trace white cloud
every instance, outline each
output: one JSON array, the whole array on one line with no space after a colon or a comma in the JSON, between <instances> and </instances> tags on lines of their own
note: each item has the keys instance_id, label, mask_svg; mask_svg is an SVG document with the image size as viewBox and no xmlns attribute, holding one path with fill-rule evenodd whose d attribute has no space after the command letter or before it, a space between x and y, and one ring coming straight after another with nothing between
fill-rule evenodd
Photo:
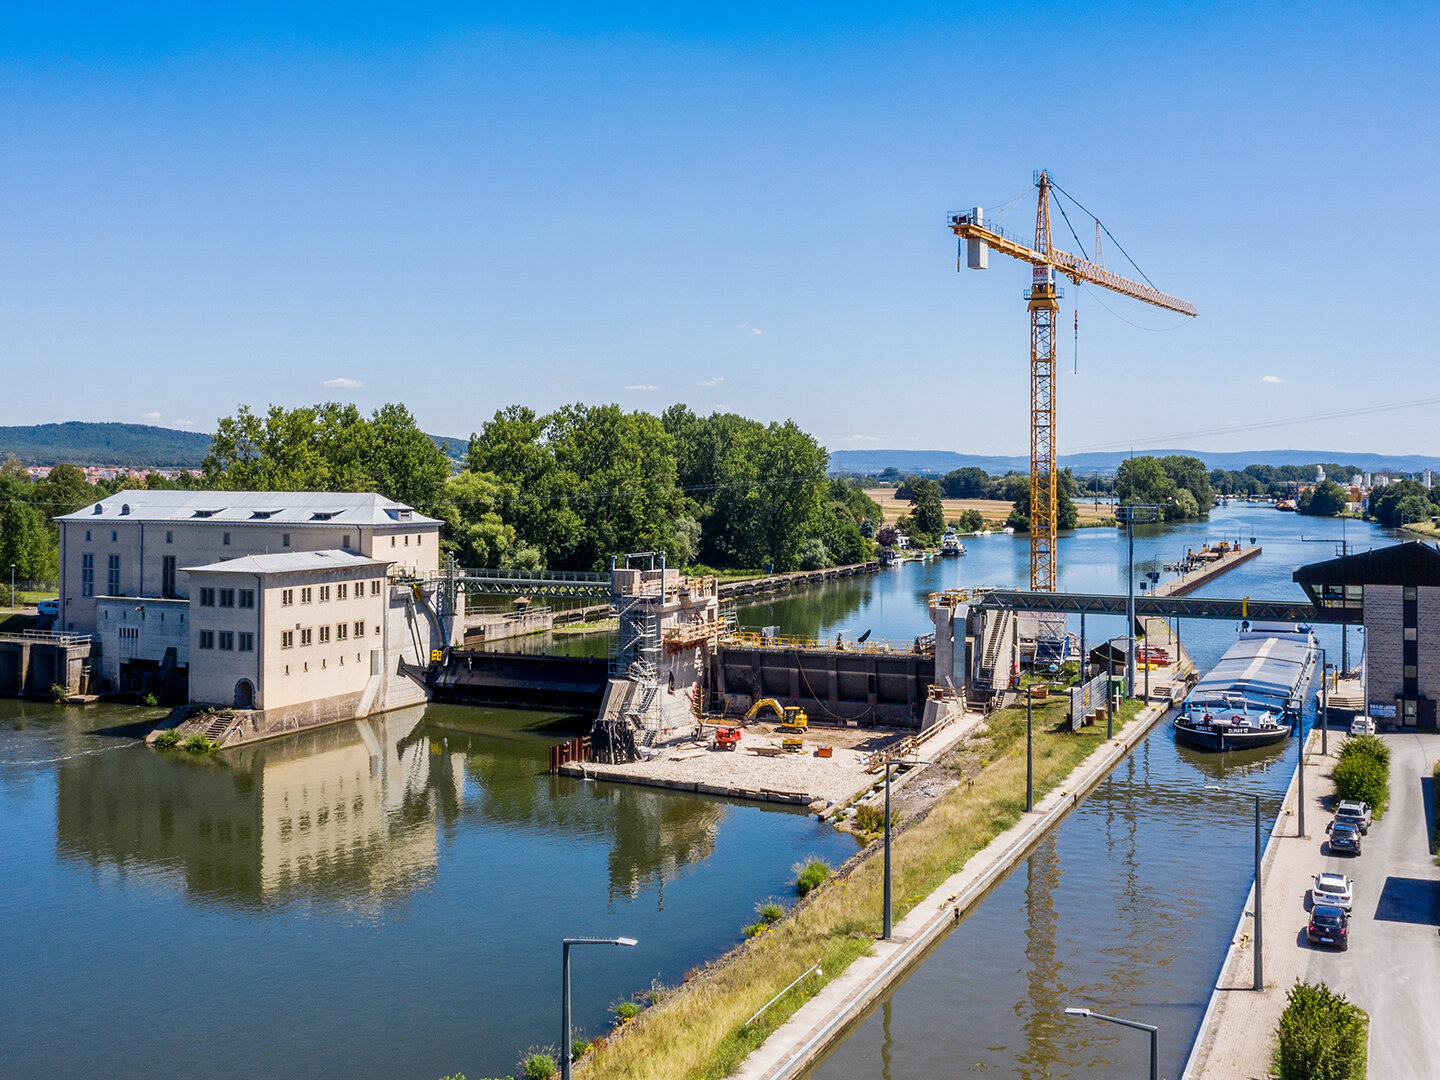
<instances>
[{"instance_id":1,"label":"white cloud","mask_svg":"<svg viewBox=\"0 0 1440 1080\"><path fill-rule=\"evenodd\" d=\"M338 388L350 389L363 388L365 384L359 380L343 377L338 377L326 381L322 384L325 388L329 388L333 389Z\"/></svg>"},{"instance_id":2,"label":"white cloud","mask_svg":"<svg viewBox=\"0 0 1440 1080\"><path fill-rule=\"evenodd\" d=\"M1265 375L1259 380L1263 383L1274 384L1279 384L1284 381L1279 377L1274 375Z\"/></svg>"},{"instance_id":3,"label":"white cloud","mask_svg":"<svg viewBox=\"0 0 1440 1080\"><path fill-rule=\"evenodd\" d=\"M737 329L743 332L747 332L753 335L763 335L764 331L760 328L756 327L752 327L747 324L739 324Z\"/></svg>"},{"instance_id":4,"label":"white cloud","mask_svg":"<svg viewBox=\"0 0 1440 1080\"><path fill-rule=\"evenodd\" d=\"M721 376L716 376L709 379L700 381L697 385L701 387L712 388L717 386L725 381L725 377Z\"/></svg>"},{"instance_id":5,"label":"white cloud","mask_svg":"<svg viewBox=\"0 0 1440 1080\"><path fill-rule=\"evenodd\" d=\"M175 420L175 426L182 428L193 428L197 425L194 421L185 419Z\"/></svg>"},{"instance_id":6,"label":"white cloud","mask_svg":"<svg viewBox=\"0 0 1440 1080\"><path fill-rule=\"evenodd\" d=\"M634 384L625 386L624 389L628 391L655 391L660 389L659 386L651 384Z\"/></svg>"},{"instance_id":7,"label":"white cloud","mask_svg":"<svg viewBox=\"0 0 1440 1080\"><path fill-rule=\"evenodd\" d=\"M879 437L861 434L854 434L840 441L861 442L879 442L883 440Z\"/></svg>"},{"instance_id":8,"label":"white cloud","mask_svg":"<svg viewBox=\"0 0 1440 1080\"><path fill-rule=\"evenodd\" d=\"M141 414L140 419L148 423L158 423L162 418L161 413L153 411Z\"/></svg>"}]
</instances>

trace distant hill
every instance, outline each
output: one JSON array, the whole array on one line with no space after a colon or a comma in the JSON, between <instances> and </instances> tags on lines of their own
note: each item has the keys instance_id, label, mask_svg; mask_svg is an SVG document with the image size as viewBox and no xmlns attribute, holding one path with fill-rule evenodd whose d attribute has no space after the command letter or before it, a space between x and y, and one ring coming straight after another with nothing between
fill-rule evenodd
<instances>
[{"instance_id":1,"label":"distant hill","mask_svg":"<svg viewBox=\"0 0 1440 1080\"><path fill-rule=\"evenodd\" d=\"M68 463L84 466L119 466L129 468L200 468L212 439L208 433L185 431L141 424L72 422L43 425L0 427L0 462L13 456L26 465L52 465ZM433 439L451 461L462 462L468 449L468 440L432 435Z\"/></svg>"},{"instance_id":2,"label":"distant hill","mask_svg":"<svg viewBox=\"0 0 1440 1080\"><path fill-rule=\"evenodd\" d=\"M1210 469L1238 470L1253 464L1277 466L1333 462L1352 464L1361 470L1409 473L1430 469L1440 472L1440 457L1417 455L1389 455L1313 450L1267 450L1214 452L1177 449L1135 449L1133 456L1154 456L1185 455L1200 458ZM1029 457L972 455L949 451L882 450L838 450L831 453L830 468L831 473L878 473L891 466L905 473L944 474L962 467L979 467L993 474L1003 474L1009 471L1029 471ZM1060 455L1060 465L1081 473L1113 473L1131 452L1115 452Z\"/></svg>"},{"instance_id":3,"label":"distant hill","mask_svg":"<svg viewBox=\"0 0 1440 1080\"><path fill-rule=\"evenodd\" d=\"M201 465L210 443L210 434L137 424L66 422L33 426L0 427L0 460L14 456L27 465L52 465L66 463L81 465L112 465L133 468L195 468Z\"/></svg>"}]
</instances>

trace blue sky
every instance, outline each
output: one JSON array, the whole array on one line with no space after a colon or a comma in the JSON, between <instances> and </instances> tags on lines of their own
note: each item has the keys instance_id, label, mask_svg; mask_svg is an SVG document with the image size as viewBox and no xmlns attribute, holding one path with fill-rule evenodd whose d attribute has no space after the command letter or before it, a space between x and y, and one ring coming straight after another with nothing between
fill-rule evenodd
<instances>
[{"instance_id":1,"label":"blue sky","mask_svg":"<svg viewBox=\"0 0 1440 1080\"><path fill-rule=\"evenodd\" d=\"M674 401L796 421L834 448L898 447L1023 454L1028 448L1026 267L993 255L989 272L957 274L946 211L1019 199L1004 224L1033 231L1032 170L1044 166L1104 223L1161 289L1192 300L1202 314L1192 321L1093 290L1068 287L1061 317L1060 451L1179 443L1206 450L1293 447L1437 453L1433 406L1178 440L1176 434L1439 396L1429 252L1437 248L1440 10L1435 4L1027 5L634 6L372 5L145 7L6 6L0 25L0 358L26 391L0 399L0 425L89 418L208 428L240 404L406 401L428 431L464 437L501 405L612 401L657 411ZM1072 308L1080 308L1079 375L1073 369ZM1095 227L1071 210L1087 250Z\"/></svg>"}]
</instances>

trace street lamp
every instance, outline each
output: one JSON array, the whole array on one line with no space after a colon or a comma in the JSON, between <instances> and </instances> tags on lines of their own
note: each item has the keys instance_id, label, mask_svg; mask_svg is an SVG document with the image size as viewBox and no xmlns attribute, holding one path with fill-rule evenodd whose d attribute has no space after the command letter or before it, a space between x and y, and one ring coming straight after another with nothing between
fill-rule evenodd
<instances>
[{"instance_id":1,"label":"street lamp","mask_svg":"<svg viewBox=\"0 0 1440 1080\"><path fill-rule=\"evenodd\" d=\"M571 1060L572 1051L570 980L570 948L574 945L610 945L632 947L638 943L636 939L626 937L610 938L583 937L562 939L562 1017L561 1070L562 1080L572 1080Z\"/></svg>"},{"instance_id":2,"label":"street lamp","mask_svg":"<svg viewBox=\"0 0 1440 1080\"><path fill-rule=\"evenodd\" d=\"M1116 519L1127 524L1128 542L1127 608L1127 636L1128 640L1126 696L1133 701L1135 694L1135 605L1134 582L1134 527L1136 523L1153 522L1158 515L1159 506L1155 504L1142 504L1132 503L1116 506Z\"/></svg>"},{"instance_id":3,"label":"street lamp","mask_svg":"<svg viewBox=\"0 0 1440 1080\"><path fill-rule=\"evenodd\" d=\"M1254 799L1254 903L1255 940L1253 963L1253 991L1264 991L1263 965L1263 917L1261 884L1262 854L1260 794L1256 792ZM1224 790L1217 785L1205 785L1205 790L1214 791Z\"/></svg>"},{"instance_id":4,"label":"street lamp","mask_svg":"<svg viewBox=\"0 0 1440 1080\"><path fill-rule=\"evenodd\" d=\"M892 854L891 831L891 767L898 765L930 765L934 762L918 760L905 760L890 758L885 761L884 788L885 793L883 878L883 925L882 940L889 940L892 935Z\"/></svg>"},{"instance_id":5,"label":"street lamp","mask_svg":"<svg viewBox=\"0 0 1440 1080\"><path fill-rule=\"evenodd\" d=\"M1150 1080L1159 1080L1158 1065L1158 1026L1097 1013L1088 1008L1066 1007L1064 1011L1065 1015L1089 1018L1112 1023L1131 1028L1148 1032L1150 1037Z\"/></svg>"}]
</instances>

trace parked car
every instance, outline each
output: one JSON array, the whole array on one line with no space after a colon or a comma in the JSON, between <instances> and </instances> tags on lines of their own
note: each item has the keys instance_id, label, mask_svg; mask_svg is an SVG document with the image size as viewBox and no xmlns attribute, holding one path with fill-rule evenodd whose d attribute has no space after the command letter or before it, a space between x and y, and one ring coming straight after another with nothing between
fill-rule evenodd
<instances>
[{"instance_id":1,"label":"parked car","mask_svg":"<svg viewBox=\"0 0 1440 1080\"><path fill-rule=\"evenodd\" d=\"M56 617L60 616L60 602L59 598L52 598L38 601L37 609L39 616Z\"/></svg>"},{"instance_id":2,"label":"parked car","mask_svg":"<svg viewBox=\"0 0 1440 1080\"><path fill-rule=\"evenodd\" d=\"M1313 876L1311 894L1313 907L1328 906L1338 907L1348 913L1353 909L1353 880L1344 874L1328 872L1323 872Z\"/></svg>"},{"instance_id":3,"label":"parked car","mask_svg":"<svg viewBox=\"0 0 1440 1080\"><path fill-rule=\"evenodd\" d=\"M1355 826L1339 822L1332 822L1329 828L1329 847L1331 855L1348 854L1357 856L1361 854L1361 833Z\"/></svg>"},{"instance_id":4,"label":"parked car","mask_svg":"<svg viewBox=\"0 0 1440 1080\"><path fill-rule=\"evenodd\" d=\"M1362 801L1339 801L1336 807L1334 815L1335 822L1353 825L1363 834L1367 835L1372 822L1372 812L1368 804Z\"/></svg>"},{"instance_id":5,"label":"parked car","mask_svg":"<svg viewBox=\"0 0 1440 1080\"><path fill-rule=\"evenodd\" d=\"M1349 917L1341 908L1323 905L1314 908L1307 929L1307 942L1312 945L1331 945L1342 951L1347 950L1349 941L1348 932Z\"/></svg>"},{"instance_id":6,"label":"parked car","mask_svg":"<svg viewBox=\"0 0 1440 1080\"><path fill-rule=\"evenodd\" d=\"M1351 735L1372 735L1376 733L1376 726L1374 720L1366 716L1357 716L1352 721L1349 731Z\"/></svg>"}]
</instances>

